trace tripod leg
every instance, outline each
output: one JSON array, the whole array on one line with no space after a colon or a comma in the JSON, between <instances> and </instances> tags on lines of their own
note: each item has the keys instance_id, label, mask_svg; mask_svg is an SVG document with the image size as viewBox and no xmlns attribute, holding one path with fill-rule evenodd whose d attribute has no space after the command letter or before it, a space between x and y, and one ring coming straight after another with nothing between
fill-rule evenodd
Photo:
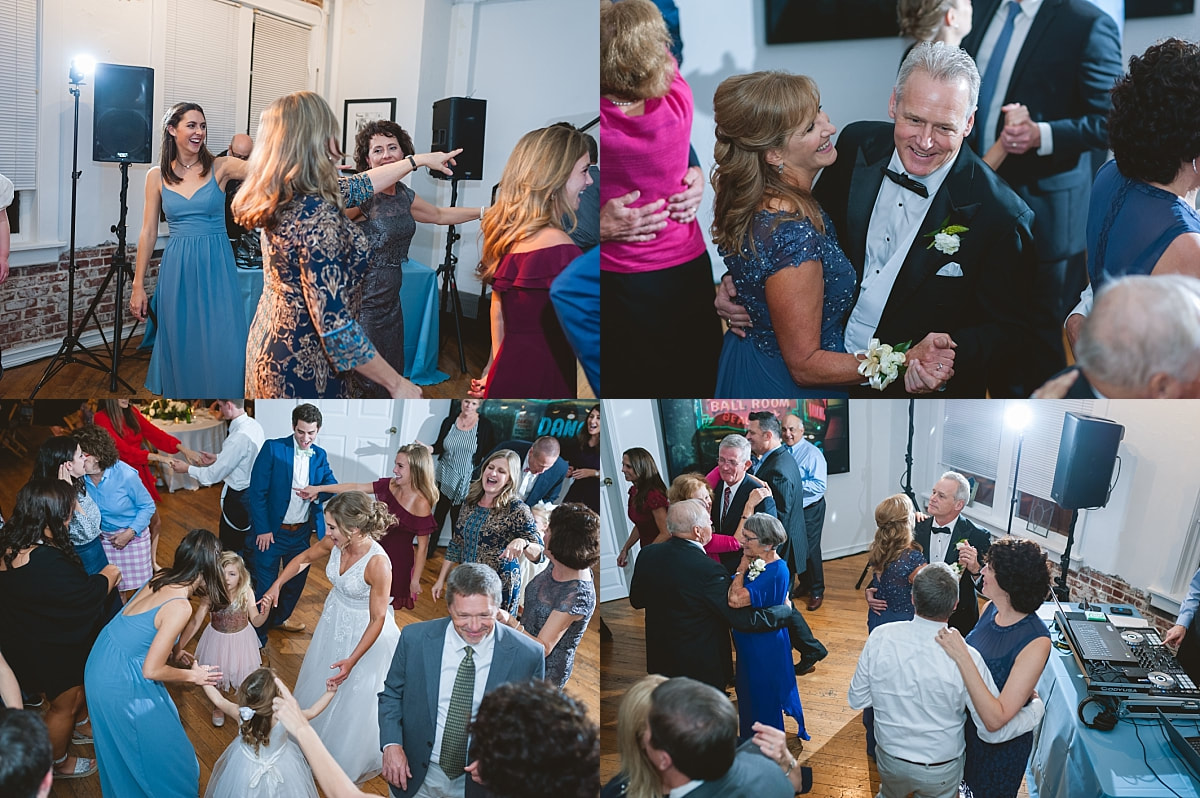
<instances>
[{"instance_id":1,"label":"tripod leg","mask_svg":"<svg viewBox=\"0 0 1200 798\"><path fill-rule=\"evenodd\" d=\"M467 369L465 359L465 352L461 329L462 307L459 293L455 276L451 272L449 283L451 303L455 322L455 329L461 372L463 375L467 374Z\"/></svg>"}]
</instances>

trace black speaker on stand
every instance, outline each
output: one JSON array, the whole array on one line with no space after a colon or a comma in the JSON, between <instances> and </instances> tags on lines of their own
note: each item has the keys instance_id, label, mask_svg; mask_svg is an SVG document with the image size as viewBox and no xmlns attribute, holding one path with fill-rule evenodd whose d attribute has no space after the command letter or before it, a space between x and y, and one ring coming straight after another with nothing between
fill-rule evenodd
<instances>
[{"instance_id":1,"label":"black speaker on stand","mask_svg":"<svg viewBox=\"0 0 1200 798\"><path fill-rule=\"evenodd\" d=\"M1068 412L1065 415L1050 497L1060 506L1072 511L1065 550L1060 561L1060 575L1056 578L1054 590L1060 601L1069 602L1067 577L1079 509L1095 509L1105 506L1109 499L1113 472L1118 460L1118 448L1124 432L1124 426L1106 419Z\"/></svg>"},{"instance_id":2,"label":"black speaker on stand","mask_svg":"<svg viewBox=\"0 0 1200 798\"><path fill-rule=\"evenodd\" d=\"M108 272L79 325L74 324L76 253L77 185L81 172L78 167L80 85L85 82L86 73L81 64L73 60L69 74L70 92L74 98L73 146L67 327L67 334L29 397L34 398L48 381L68 364L79 364L110 374L110 391L116 391L118 383L131 393L136 392L118 373L122 343L123 297L125 276L133 277L126 259L126 231L128 172L129 163L149 163L151 155L150 109L153 101L153 72L151 68L104 64L95 65L94 85L93 160L105 162L120 162L122 175L119 222L110 229L117 234L117 248ZM115 273L117 280L117 294L114 311L113 340L110 344L96 318L96 312ZM78 338L91 321L96 321L109 362L105 364L100 356L82 345ZM137 329L135 324L128 336Z\"/></svg>"},{"instance_id":3,"label":"black speaker on stand","mask_svg":"<svg viewBox=\"0 0 1200 798\"><path fill-rule=\"evenodd\" d=\"M481 180L483 175L484 138L486 118L486 100L460 97L451 97L434 102L433 109L432 151L446 152L461 148L463 152L456 157L452 177L430 169L433 177L451 180L451 207L456 206L459 180ZM461 238L454 225L448 225L445 258L437 273L441 277L440 312L445 313L449 309L454 318L461 373L466 374L465 350L462 338L462 306L456 278L457 257L454 253L454 244Z\"/></svg>"}]
</instances>

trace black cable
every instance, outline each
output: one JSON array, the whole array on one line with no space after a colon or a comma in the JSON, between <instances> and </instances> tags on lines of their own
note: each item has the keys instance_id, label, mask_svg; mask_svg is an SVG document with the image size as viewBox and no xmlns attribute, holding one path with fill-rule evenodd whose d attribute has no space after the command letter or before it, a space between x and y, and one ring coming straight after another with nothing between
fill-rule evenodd
<instances>
[{"instance_id":1,"label":"black cable","mask_svg":"<svg viewBox=\"0 0 1200 798\"><path fill-rule=\"evenodd\" d=\"M1138 741L1143 753L1143 761L1147 768L1155 777L1160 784L1178 798L1182 798L1182 796L1169 786L1159 775L1149 763L1147 750L1144 742L1140 736L1138 729L1139 724L1127 718L1133 727Z\"/></svg>"}]
</instances>

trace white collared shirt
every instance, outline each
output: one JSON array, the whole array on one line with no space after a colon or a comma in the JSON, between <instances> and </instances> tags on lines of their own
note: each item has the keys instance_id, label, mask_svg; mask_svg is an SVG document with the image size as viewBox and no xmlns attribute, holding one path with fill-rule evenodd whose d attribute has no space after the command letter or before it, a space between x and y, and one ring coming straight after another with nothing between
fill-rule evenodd
<instances>
[{"instance_id":1,"label":"white collared shirt","mask_svg":"<svg viewBox=\"0 0 1200 798\"><path fill-rule=\"evenodd\" d=\"M242 414L230 422L229 433L215 462L208 466L190 466L187 473L205 486L224 480L226 489L245 490L249 486L254 462L265 441L265 434L260 423L248 415Z\"/></svg>"},{"instance_id":2,"label":"white collared shirt","mask_svg":"<svg viewBox=\"0 0 1200 798\"><path fill-rule=\"evenodd\" d=\"M668 793L668 798L682 798L702 786L705 782L701 780L693 780L672 789Z\"/></svg>"},{"instance_id":3,"label":"white collared shirt","mask_svg":"<svg viewBox=\"0 0 1200 798\"><path fill-rule=\"evenodd\" d=\"M293 441L293 475L288 507L282 522L286 524L305 523L308 519L310 501L302 499L294 492L301 488L308 487L310 479L311 458L315 456L310 447L308 456L300 455L300 449Z\"/></svg>"},{"instance_id":4,"label":"white collared shirt","mask_svg":"<svg viewBox=\"0 0 1200 798\"><path fill-rule=\"evenodd\" d=\"M965 748L963 726L968 710L976 723L980 738L986 742L1002 742L1030 731L1040 722L1044 709L1040 698L1023 707L1010 722L995 732L988 732L970 699L958 667L936 641L936 634L947 624L917 616L911 620L883 624L871 632L861 654L848 691L848 702L852 709L874 708L876 737L879 745L890 755L918 763L931 764L953 759L962 754ZM989 691L995 696L999 693L981 654L968 645L971 657Z\"/></svg>"},{"instance_id":5,"label":"white collared shirt","mask_svg":"<svg viewBox=\"0 0 1200 798\"><path fill-rule=\"evenodd\" d=\"M522 470L518 486L518 491L519 497L523 500L527 497L531 489L539 474L534 474L530 469L527 457L522 466Z\"/></svg>"},{"instance_id":6,"label":"white collared shirt","mask_svg":"<svg viewBox=\"0 0 1200 798\"><path fill-rule=\"evenodd\" d=\"M471 645L473 649L472 657L475 667L475 677L472 697L471 720L475 717L484 694L494 652L496 633L494 628L478 644L469 644L460 637L452 623L447 624L441 657L441 666L438 693L435 733L430 761L431 767L439 763L443 737L454 684L459 667L465 655L466 646Z\"/></svg>"},{"instance_id":7,"label":"white collared shirt","mask_svg":"<svg viewBox=\"0 0 1200 798\"><path fill-rule=\"evenodd\" d=\"M935 519L931 519L933 527L940 527L944 526L950 530L949 534L942 535L934 534L931 529L929 557L929 563L946 562L945 558L953 541L953 532L959 516L955 515L946 525L939 524Z\"/></svg>"},{"instance_id":8,"label":"white collared shirt","mask_svg":"<svg viewBox=\"0 0 1200 798\"><path fill-rule=\"evenodd\" d=\"M928 196L924 198L884 177L872 210L868 228L861 290L846 325L844 340L846 351L851 353L866 349L878 326L893 287L907 255L919 233L933 233L933 228L922 230L929 208L956 159L952 158L928 176L912 178L926 185ZM887 168L904 173L904 168L898 152L894 150ZM942 220L932 220L929 225L937 225ZM882 343L898 344L899 340Z\"/></svg>"},{"instance_id":9,"label":"white collared shirt","mask_svg":"<svg viewBox=\"0 0 1200 798\"><path fill-rule=\"evenodd\" d=\"M1021 0L1021 11L1014 20L1013 30L997 80L996 88L987 111L986 122L987 130L980 130L979 153L986 153L995 141L995 125L999 120L1016 61L1043 0ZM985 74L992 54L1008 15L1007 2L1002 2L991 20L981 41L976 60L980 76ZM1037 122L1041 135L1041 144L1036 152L1040 155L1050 155L1053 151L1052 133L1049 123ZM1066 78L1050 76L1050 80ZM1015 101L1022 101L1018 96Z\"/></svg>"}]
</instances>

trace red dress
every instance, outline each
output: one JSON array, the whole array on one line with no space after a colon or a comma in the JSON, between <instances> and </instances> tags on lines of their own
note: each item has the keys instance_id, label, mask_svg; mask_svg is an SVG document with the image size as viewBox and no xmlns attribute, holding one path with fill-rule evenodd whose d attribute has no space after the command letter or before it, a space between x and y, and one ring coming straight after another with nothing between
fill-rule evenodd
<instances>
[{"instance_id":1,"label":"red dress","mask_svg":"<svg viewBox=\"0 0 1200 798\"><path fill-rule=\"evenodd\" d=\"M486 395L492 398L520 397L544 399L574 398L576 394L575 355L562 329L549 297L550 284L582 251L573 244L560 244L531 251L507 254L501 259L494 277L493 289L499 297L504 324L504 337L488 377Z\"/></svg>"},{"instance_id":2,"label":"red dress","mask_svg":"<svg viewBox=\"0 0 1200 798\"><path fill-rule=\"evenodd\" d=\"M376 499L385 503L391 513L397 517L397 523L390 527L380 542L392 564L392 581L391 592L393 609L401 608L412 609L414 605L409 589L414 563L414 548L416 536L428 536L436 531L436 523L432 514L424 517L415 516L401 505L389 488L391 478L381 478L373 483L373 492Z\"/></svg>"},{"instance_id":3,"label":"red dress","mask_svg":"<svg viewBox=\"0 0 1200 798\"><path fill-rule=\"evenodd\" d=\"M647 495L641 512L636 509L637 490L635 485L629 488L628 516L635 525L638 531L640 544L643 549L655 541L661 532L654 518L654 510L658 508L666 508L668 504L667 496L662 492L653 488Z\"/></svg>"},{"instance_id":4,"label":"red dress","mask_svg":"<svg viewBox=\"0 0 1200 798\"><path fill-rule=\"evenodd\" d=\"M140 432L133 430L129 425L125 425L124 436L118 436L111 420L105 411L95 413L94 422L107 430L115 441L120 459L137 470L142 482L156 503L160 502L160 496L156 488L156 478L150 468L147 450L143 446L144 440L161 452L168 454L178 453L179 440L158 428L138 411L134 406L129 409L136 415L140 426Z\"/></svg>"}]
</instances>

